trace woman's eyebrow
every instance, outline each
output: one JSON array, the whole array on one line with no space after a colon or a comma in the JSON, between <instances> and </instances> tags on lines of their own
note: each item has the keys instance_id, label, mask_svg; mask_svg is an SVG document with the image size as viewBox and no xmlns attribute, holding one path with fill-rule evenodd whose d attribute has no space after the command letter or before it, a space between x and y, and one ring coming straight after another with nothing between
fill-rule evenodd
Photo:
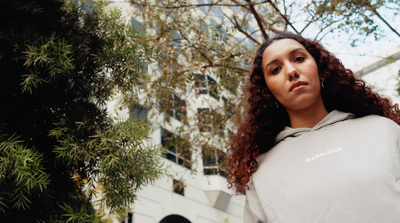
<instances>
[{"instance_id":1,"label":"woman's eyebrow","mask_svg":"<svg viewBox=\"0 0 400 223\"><path fill-rule=\"evenodd\" d=\"M304 50L303 51L305 50L302 48L297 48L295 49L291 51L290 51L289 55L291 55L295 53L300 50ZM277 62L279 60L277 59L274 60L268 63L265 67L266 68L270 65Z\"/></svg>"},{"instance_id":2,"label":"woman's eyebrow","mask_svg":"<svg viewBox=\"0 0 400 223\"><path fill-rule=\"evenodd\" d=\"M291 55L297 52L297 51L301 50L305 51L305 49L301 48L297 48L293 50L289 53Z\"/></svg>"}]
</instances>

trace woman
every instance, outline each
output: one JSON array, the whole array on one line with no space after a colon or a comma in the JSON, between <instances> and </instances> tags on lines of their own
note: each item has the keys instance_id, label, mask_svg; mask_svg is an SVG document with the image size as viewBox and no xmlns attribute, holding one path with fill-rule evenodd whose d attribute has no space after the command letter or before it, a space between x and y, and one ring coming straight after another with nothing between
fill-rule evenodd
<instances>
[{"instance_id":1,"label":"woman","mask_svg":"<svg viewBox=\"0 0 400 223\"><path fill-rule=\"evenodd\" d=\"M351 70L345 68L339 60L318 43L293 34L281 34L266 42L257 51L247 90L247 105L243 119L233 140L229 152L228 181L238 194L246 193L245 222L291 222L400 222L400 113L397 105L393 106L387 98L383 98L366 86L365 82L355 77Z\"/></svg>"}]
</instances>

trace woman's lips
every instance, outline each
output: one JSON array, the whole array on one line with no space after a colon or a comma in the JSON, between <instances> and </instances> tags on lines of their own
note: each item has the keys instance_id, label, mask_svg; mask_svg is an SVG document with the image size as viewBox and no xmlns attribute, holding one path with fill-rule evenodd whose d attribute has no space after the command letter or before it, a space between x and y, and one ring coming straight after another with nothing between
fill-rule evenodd
<instances>
[{"instance_id":1,"label":"woman's lips","mask_svg":"<svg viewBox=\"0 0 400 223\"><path fill-rule=\"evenodd\" d=\"M289 91L289 92L293 92L291 91L296 90L304 87L308 85L308 83L301 81L299 81L295 83L290 86Z\"/></svg>"}]
</instances>

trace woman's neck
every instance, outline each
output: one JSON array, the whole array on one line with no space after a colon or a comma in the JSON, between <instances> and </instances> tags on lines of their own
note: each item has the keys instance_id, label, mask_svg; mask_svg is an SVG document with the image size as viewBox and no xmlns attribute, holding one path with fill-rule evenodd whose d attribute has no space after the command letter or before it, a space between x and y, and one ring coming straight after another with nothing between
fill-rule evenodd
<instances>
[{"instance_id":1,"label":"woman's neck","mask_svg":"<svg viewBox=\"0 0 400 223\"><path fill-rule=\"evenodd\" d=\"M289 119L290 117L291 127L294 128L312 128L328 115L328 113L325 107L323 106L318 109L309 109L292 111L288 111Z\"/></svg>"}]
</instances>

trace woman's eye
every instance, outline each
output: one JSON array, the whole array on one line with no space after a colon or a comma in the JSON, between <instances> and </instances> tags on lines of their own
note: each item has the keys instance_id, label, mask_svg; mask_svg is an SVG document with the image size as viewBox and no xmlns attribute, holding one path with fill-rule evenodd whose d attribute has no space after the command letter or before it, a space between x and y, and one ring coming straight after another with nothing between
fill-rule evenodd
<instances>
[{"instance_id":1,"label":"woman's eye","mask_svg":"<svg viewBox=\"0 0 400 223\"><path fill-rule=\"evenodd\" d=\"M282 68L278 67L276 67L272 69L271 73L273 74L277 74L280 70Z\"/></svg>"},{"instance_id":2,"label":"woman's eye","mask_svg":"<svg viewBox=\"0 0 400 223\"><path fill-rule=\"evenodd\" d=\"M305 58L301 56L297 57L296 57L294 61L296 62L300 62L304 61Z\"/></svg>"}]
</instances>

